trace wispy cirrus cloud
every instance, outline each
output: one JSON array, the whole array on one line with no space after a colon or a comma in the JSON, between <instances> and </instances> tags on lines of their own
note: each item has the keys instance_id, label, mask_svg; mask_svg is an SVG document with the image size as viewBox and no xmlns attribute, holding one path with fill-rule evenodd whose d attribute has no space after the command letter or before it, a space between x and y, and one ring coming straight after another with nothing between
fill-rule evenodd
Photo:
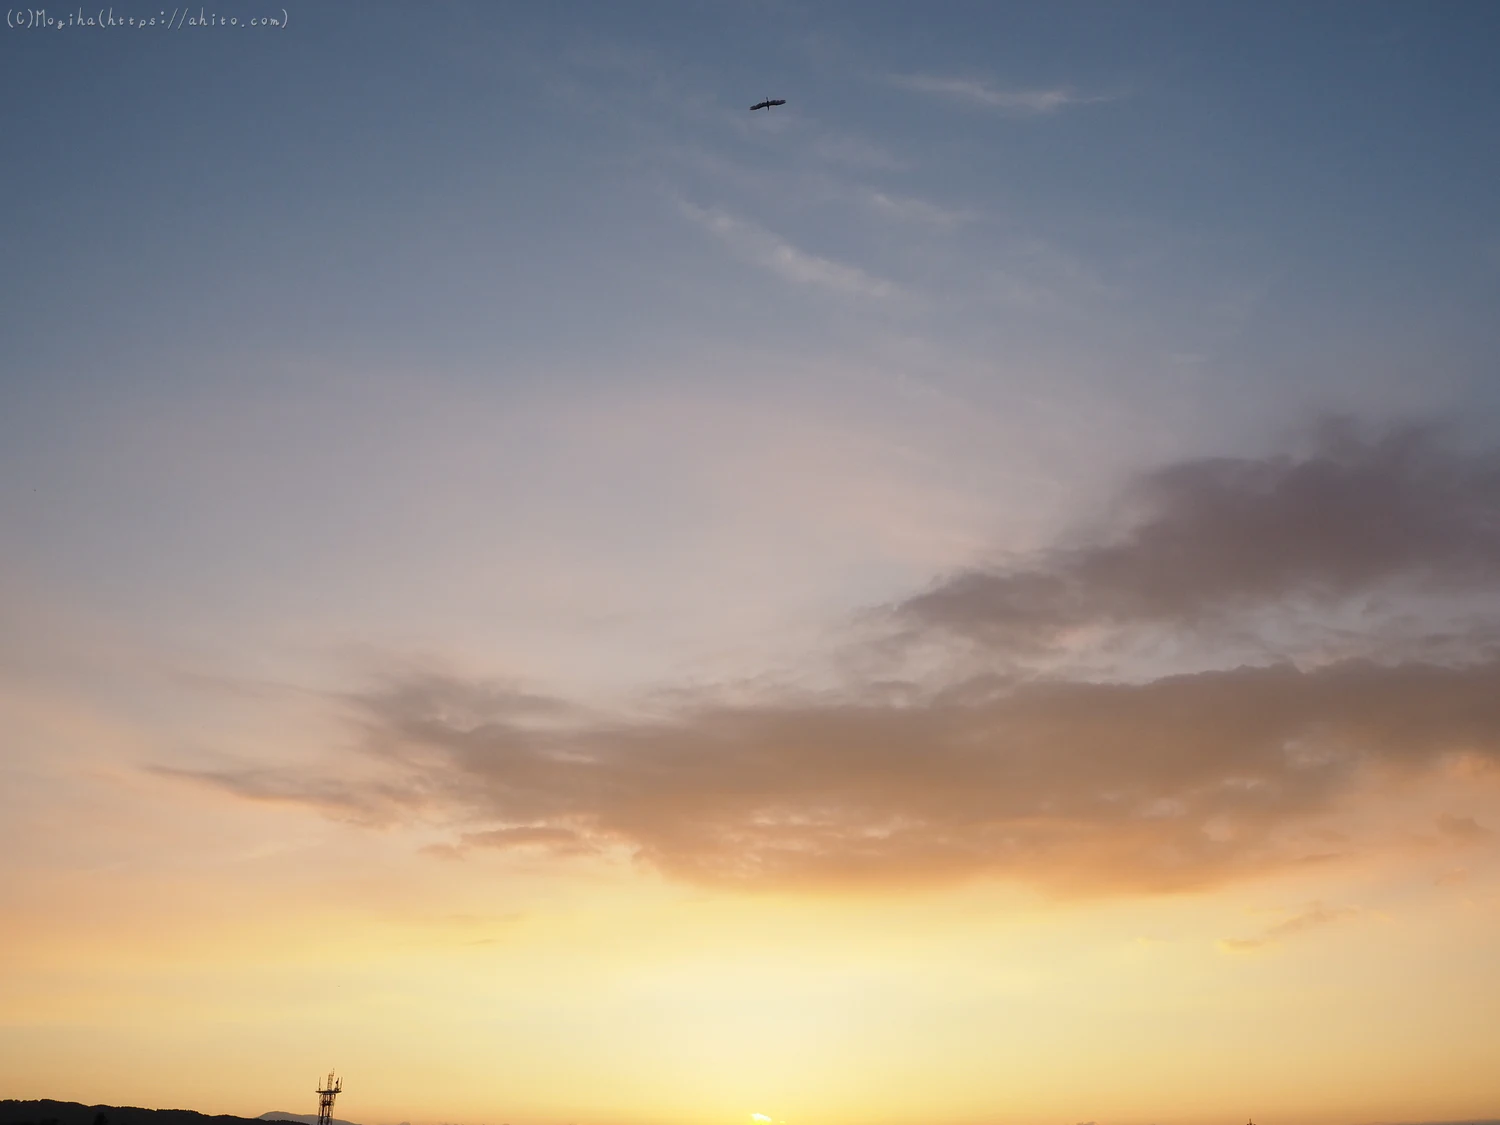
<instances>
[{"instance_id":1,"label":"wispy cirrus cloud","mask_svg":"<svg viewBox=\"0 0 1500 1125\"><path fill-rule=\"evenodd\" d=\"M820 289L847 297L885 299L899 295L900 289L894 283L871 274L857 267L805 251L771 231L719 209L705 209L683 202L682 209L688 217L718 238L738 256L794 284Z\"/></svg>"},{"instance_id":2,"label":"wispy cirrus cloud","mask_svg":"<svg viewBox=\"0 0 1500 1125\"><path fill-rule=\"evenodd\" d=\"M845 165L856 168L892 171L904 169L907 165L903 159L886 148L857 135L824 130L814 134L809 146L810 153L818 159L831 164Z\"/></svg>"},{"instance_id":3,"label":"wispy cirrus cloud","mask_svg":"<svg viewBox=\"0 0 1500 1125\"><path fill-rule=\"evenodd\" d=\"M1365 912L1361 908L1352 906L1329 907L1320 902L1314 902L1306 908L1283 920L1264 929L1258 937L1243 939L1225 939L1219 942L1219 948L1226 953L1252 953L1264 951L1280 944L1288 938L1362 916Z\"/></svg>"},{"instance_id":4,"label":"wispy cirrus cloud","mask_svg":"<svg viewBox=\"0 0 1500 1125\"><path fill-rule=\"evenodd\" d=\"M973 211L946 207L918 198L891 194L873 189L863 192L862 199L868 209L874 214L899 221L927 226L943 230L952 230L977 218Z\"/></svg>"},{"instance_id":5,"label":"wispy cirrus cloud","mask_svg":"<svg viewBox=\"0 0 1500 1125\"><path fill-rule=\"evenodd\" d=\"M891 82L901 88L1017 116L1038 116L1049 115L1074 106L1112 101L1114 97L1099 95L1082 95L1067 87L1027 88L999 88L980 78L920 74L891 76Z\"/></svg>"}]
</instances>

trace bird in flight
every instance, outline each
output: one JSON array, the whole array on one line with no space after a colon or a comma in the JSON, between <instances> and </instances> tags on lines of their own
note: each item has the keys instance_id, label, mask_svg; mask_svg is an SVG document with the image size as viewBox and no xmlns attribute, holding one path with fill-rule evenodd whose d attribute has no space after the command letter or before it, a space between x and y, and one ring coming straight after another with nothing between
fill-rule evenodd
<instances>
[{"instance_id":1,"label":"bird in flight","mask_svg":"<svg viewBox=\"0 0 1500 1125\"><path fill-rule=\"evenodd\" d=\"M778 106L786 104L784 99L766 99L750 107L751 111L762 109L769 109L774 106Z\"/></svg>"}]
</instances>

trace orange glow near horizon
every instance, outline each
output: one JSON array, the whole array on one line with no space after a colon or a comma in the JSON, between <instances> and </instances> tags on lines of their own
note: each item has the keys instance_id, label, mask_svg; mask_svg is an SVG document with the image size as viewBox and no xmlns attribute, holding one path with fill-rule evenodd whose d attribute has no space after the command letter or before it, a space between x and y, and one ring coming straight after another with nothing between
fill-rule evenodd
<instances>
[{"instance_id":1,"label":"orange glow near horizon","mask_svg":"<svg viewBox=\"0 0 1500 1125\"><path fill-rule=\"evenodd\" d=\"M422 854L403 833L305 821L307 814L220 799L203 819L185 815L168 834L173 864L145 871L135 863L6 887L42 925L5 928L0 1080L11 1096L194 1108L214 1113L311 1112L308 1061L329 1058L347 1081L336 1115L370 1125L449 1121L744 1122L746 1103L777 1106L776 1121L883 1124L920 1120L1191 1122L1227 1115L1226 1090L1263 1120L1322 1122L1477 1116L1492 1093L1483 1060L1500 1046L1490 1002L1500 978L1489 939L1500 919L1493 852L1456 849L1408 824L1392 834L1405 845L1376 864L1326 864L1213 891L1059 902L985 881L902 895L811 896L703 891L599 859L549 873L497 855L456 862ZM241 854L233 884L203 864L266 815L288 847ZM164 824L184 791L166 783L154 792Z\"/></svg>"}]
</instances>

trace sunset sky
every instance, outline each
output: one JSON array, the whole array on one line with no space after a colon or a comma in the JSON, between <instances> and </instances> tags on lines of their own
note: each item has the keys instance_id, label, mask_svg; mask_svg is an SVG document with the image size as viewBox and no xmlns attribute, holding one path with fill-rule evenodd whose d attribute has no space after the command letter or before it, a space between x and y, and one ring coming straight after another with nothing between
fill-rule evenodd
<instances>
[{"instance_id":1,"label":"sunset sky","mask_svg":"<svg viewBox=\"0 0 1500 1125\"><path fill-rule=\"evenodd\" d=\"M372 1125L884 1125L1346 1125L1500 1117L1500 7L1491 3L387 3L266 6L235 0L203 12L240 26L0 28L0 1095L228 1113L313 1112L317 1077L344 1075L337 1116Z\"/></svg>"}]
</instances>

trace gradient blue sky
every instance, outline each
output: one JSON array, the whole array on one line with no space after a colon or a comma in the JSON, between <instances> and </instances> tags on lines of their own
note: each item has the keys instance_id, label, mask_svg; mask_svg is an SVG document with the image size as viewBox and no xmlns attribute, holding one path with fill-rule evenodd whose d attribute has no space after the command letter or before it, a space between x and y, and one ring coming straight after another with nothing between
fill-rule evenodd
<instances>
[{"instance_id":1,"label":"gradient blue sky","mask_svg":"<svg viewBox=\"0 0 1500 1125\"><path fill-rule=\"evenodd\" d=\"M471 809L444 787L509 785L469 762L403 776L431 801L415 813L375 782L357 793L276 770L363 769L359 739L391 718L373 684L444 698L441 716L511 708L483 683L655 721L686 699L787 699L1026 670L1077 686L1268 661L1489 650L1464 629L1495 609L1494 542L1415 514L1435 496L1461 521L1500 502L1475 458L1500 440L1500 6L1493 4L746 4L293 5L286 28L3 30L0 321L0 819L8 894L45 916L65 886L111 898L143 950L174 886L303 921L315 907L285 887L361 885L347 906L383 957L407 939L358 912L408 896L436 918L511 916L488 898L512 879L529 918L588 902L630 934L655 908L614 868L580 876L561 841L596 830L671 886L718 885L722 852L686 832L652 837L562 785L537 807ZM1319 457L1318 424L1333 415L1373 426L1449 423L1455 458L1372 501L1371 521L1409 519L1410 543L1365 542L1352 519L1318 547L1317 519L1268 523L1294 578L1230 580L1235 565L1205 554L1174 580L1255 617L1217 634L1170 596L1129 585L1103 556L1044 554L1126 528L1130 481L1202 458ZM1411 877L1424 896L1469 880L1453 973L1472 965L1500 915L1494 767L1446 761L1395 800L1415 835L1377 845L1342 882L1247 900L1214 898L1265 856L1204 859L1188 881L1207 896L1191 938L1220 960L1346 919L1388 916L1422 847L1484 849ZM108 1054L89 1016L43 1018L94 987L141 1043L161 1028L131 1007L129 973L89 946L64 963L18 944L0 1038ZM1040 881L1142 896L1117 937L1152 942L1163 875L1080 845ZM981 632L993 576L1080 585L1082 601L1038 611L1055 633ZM1067 1121L1061 1033L1017 1103L978 1086L941 1112ZM363 1119L502 1113L472 1064L452 1105L422 1103L427 1077L393 1078ZM1083 1115L1146 1122L1206 1111L1213 1083L1158 1108L1122 1074ZM1479 1112L1496 1087L1444 1071L1451 1098L1394 1069L1408 1117ZM1322 1121L1378 1111L1293 1074L1276 1104ZM517 827L545 831L517 870L440 862ZM863 1095L785 1080L802 1118L873 1120ZM930 648L893 657L870 611L912 604ZM622 1122L657 1113L646 1063L605 1085ZM1347 462L1356 498L1405 472L1374 438ZM1407 936L1360 963L1388 985L1438 948ZM284 1058L228 1092L193 1088L203 1107L248 1112ZM1473 991L1449 980L1442 1010L1467 1029L1500 977ZM562 1120L580 1107L540 1078L523 1103L537 1120ZM231 980L242 949L214 930L193 945ZM170 1076L141 1063L126 1084L140 1100L173 1098ZM1161 479L1199 548L1224 532ZM1045 915L1086 962L1093 920ZM926 860L888 856L891 886L927 876ZM689 1120L721 1109L701 1090L664 1113ZM885 1041L850 1050L855 1070L910 1047ZM955 899L941 941L968 941L970 909ZM1284 911L1247 938L1227 932L1244 911ZM782 761L787 802L823 783ZM1158 981L1161 996L1201 997L1192 972ZM341 1055L394 1071L345 1028ZM236 0L205 11L245 19L282 11ZM868 933L869 919L828 916L817 933ZM1396 596L1379 583L1436 576L1439 588ZM1220 1031L1251 1010L1228 998L1213 1016ZM1305 965L1281 983L1290 999L1317 974ZM934 999L917 1024L957 1028ZM927 1112L890 1095L889 1121ZM0 1077L42 1074L31 1055ZM50 833L59 816L98 832ZM932 996L967 987L957 969ZM231 984L213 1011L244 1001Z\"/></svg>"},{"instance_id":2,"label":"gradient blue sky","mask_svg":"<svg viewBox=\"0 0 1500 1125\"><path fill-rule=\"evenodd\" d=\"M658 571L738 515L733 497L677 472L673 459L720 458L718 429L739 433L754 455L795 435L754 431L757 408L868 443L828 457L920 458L920 482L981 510L953 517L959 555L1036 505L1044 522L1104 475L1132 462L1262 443L1317 411L1458 413L1481 422L1493 414L1500 217L1496 196L1494 13L1490 6L938 6L733 5L298 9L286 32L12 32L4 38L7 129L3 511L9 568L163 615L308 609L297 597L373 599L311 578L411 552L441 536L445 555L483 566L532 539ZM652 410L664 399L693 404L665 446L621 441L605 474L548 428ZM935 561L890 547L805 582L811 600L888 595ZM762 93L790 99L773 118L744 111Z\"/></svg>"},{"instance_id":3,"label":"gradient blue sky","mask_svg":"<svg viewBox=\"0 0 1500 1125\"><path fill-rule=\"evenodd\" d=\"M243 421L244 444L214 450L250 505L272 484L251 467L292 466L332 431L355 439L346 481L381 506L382 483L364 477L451 425L442 411L460 401L494 468L526 462L524 404L647 400L664 392L716 403L809 399L853 427L872 417L904 434L937 397L969 418L1050 435L1015 458L1057 483L1086 461L1254 439L1310 409L1492 411L1500 224L1496 199L1494 12L1488 5L1394 6L823 6L371 6L357 14L300 9L284 32L7 34L7 268L4 279L6 518L26 562L56 574L108 553L116 580L183 581L207 559L234 567L235 538L180 529L175 551L158 551L144 457L126 431L171 416L205 428L151 443L154 457L200 458L219 418ZM255 527L273 560L320 507L358 523L360 502L323 476L299 513L253 515L219 494L217 518ZM943 452L969 480L1008 459L979 438ZM693 520L680 504L629 512L665 535ZM524 486L591 504L561 465ZM81 444L115 463L108 482L78 480ZM790 99L775 119L744 112L761 90Z\"/></svg>"}]
</instances>

